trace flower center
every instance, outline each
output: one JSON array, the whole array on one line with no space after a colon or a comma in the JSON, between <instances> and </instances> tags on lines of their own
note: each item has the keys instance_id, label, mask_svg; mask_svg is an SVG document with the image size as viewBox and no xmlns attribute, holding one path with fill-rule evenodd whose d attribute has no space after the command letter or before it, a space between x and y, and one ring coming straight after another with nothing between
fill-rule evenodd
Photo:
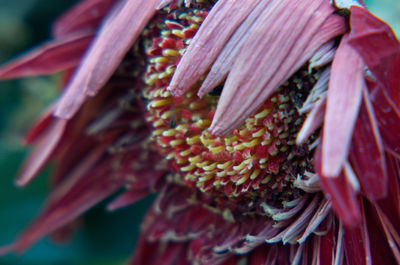
<instances>
[{"instance_id":1,"label":"flower center","mask_svg":"<svg viewBox=\"0 0 400 265\"><path fill-rule=\"evenodd\" d=\"M297 177L307 175L307 172L313 172L312 153L309 146L312 139L302 146L296 146L295 139L304 118L298 111L319 76L319 72L310 73L305 69L301 70L285 83L251 116L239 127L230 134L220 137L212 136L207 129L211 123L222 87L218 87L201 99L196 94L201 82L200 80L191 90L181 97L174 98L166 89L182 54L207 14L211 4L203 4L194 8L175 9L169 12L162 10L143 33L147 67L144 75L145 87L142 94L147 101L146 121L152 126L152 139L160 152L165 156L174 172L174 180L185 185L198 188L200 191L218 196L228 197L235 200L262 198L266 200L282 202L297 199L301 191L293 186Z\"/></svg>"}]
</instances>

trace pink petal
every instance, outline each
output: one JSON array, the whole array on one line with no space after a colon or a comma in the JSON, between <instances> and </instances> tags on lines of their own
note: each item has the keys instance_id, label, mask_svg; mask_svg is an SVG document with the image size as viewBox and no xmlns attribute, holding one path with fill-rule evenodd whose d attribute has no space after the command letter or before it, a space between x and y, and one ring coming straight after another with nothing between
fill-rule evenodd
<instances>
[{"instance_id":1,"label":"pink petal","mask_svg":"<svg viewBox=\"0 0 400 265\"><path fill-rule=\"evenodd\" d=\"M377 121L370 102L368 92L364 89L363 103L361 106L359 115L355 125L350 152L351 161L360 181L361 186L366 197L373 201L380 198L386 197L388 181L386 171L386 165L384 152L380 134L378 130Z\"/></svg>"},{"instance_id":2,"label":"pink petal","mask_svg":"<svg viewBox=\"0 0 400 265\"><path fill-rule=\"evenodd\" d=\"M322 126L325 112L326 100L327 99L323 98L318 101L308 115L302 126L302 127L297 136L296 140L296 144L300 145L304 143L315 131L317 129Z\"/></svg>"},{"instance_id":3,"label":"pink petal","mask_svg":"<svg viewBox=\"0 0 400 265\"><path fill-rule=\"evenodd\" d=\"M234 32L254 8L260 0L247 0L245 3L241 1L219 0L213 7L207 17L202 24L180 61L168 88L174 96L180 96L197 82L197 81L209 68L215 60L222 49Z\"/></svg>"},{"instance_id":4,"label":"pink petal","mask_svg":"<svg viewBox=\"0 0 400 265\"><path fill-rule=\"evenodd\" d=\"M209 92L224 80L227 76L240 51L242 46L246 39L249 33L253 28L257 26L256 22L262 12L266 12L270 13L275 7L281 3L278 1L273 1L269 7L267 7L270 3L270 1L260 1L260 2L249 15L245 20L238 28L226 44L221 52L218 56L206 78L203 82L198 92L198 96L202 97Z\"/></svg>"},{"instance_id":5,"label":"pink petal","mask_svg":"<svg viewBox=\"0 0 400 265\"><path fill-rule=\"evenodd\" d=\"M95 31L99 25L101 21L116 0L84 0L74 6L64 14L54 23L53 30L53 37L59 38L75 32L88 31L86 30Z\"/></svg>"},{"instance_id":6,"label":"pink petal","mask_svg":"<svg viewBox=\"0 0 400 265\"><path fill-rule=\"evenodd\" d=\"M322 153L320 144L315 152L314 159L314 163L315 169L320 178L321 187L323 188L326 197L332 201L333 208L338 216L347 226L352 227L356 226L360 221L361 216L361 212L357 200L355 192L352 188L350 183L346 180L343 174L340 174L338 177L334 178L327 177L323 175L321 165L321 157Z\"/></svg>"},{"instance_id":7,"label":"pink petal","mask_svg":"<svg viewBox=\"0 0 400 265\"><path fill-rule=\"evenodd\" d=\"M7 63L7 64L0 66L0 79L9 79L21 77L40 75L47 75L76 66L79 62L86 49L90 43L94 35L90 32L81 32L71 35L70 35L48 42L25 55Z\"/></svg>"},{"instance_id":8,"label":"pink petal","mask_svg":"<svg viewBox=\"0 0 400 265\"><path fill-rule=\"evenodd\" d=\"M327 103L324 122L322 145L322 172L325 177L335 177L339 175L342 169L344 162L347 158L349 148L354 126L361 102L362 90L365 85L364 76L364 64L358 55L348 44L346 35L342 40L337 50L332 66L331 75L327 97Z\"/></svg>"},{"instance_id":9,"label":"pink petal","mask_svg":"<svg viewBox=\"0 0 400 265\"><path fill-rule=\"evenodd\" d=\"M351 31L349 40L349 44L356 49L359 54L363 59L369 69L378 80L378 81L388 92L393 101L396 102L397 106L400 106L400 74L400 44L389 25L374 16L365 9L355 6L351 8L351 18L350 16Z\"/></svg>"},{"instance_id":10,"label":"pink petal","mask_svg":"<svg viewBox=\"0 0 400 265\"><path fill-rule=\"evenodd\" d=\"M31 144L39 138L52 123L54 121L54 117L52 114L54 107L54 105L52 105L44 112L30 129L26 134L24 140L25 144Z\"/></svg>"},{"instance_id":11,"label":"pink petal","mask_svg":"<svg viewBox=\"0 0 400 265\"><path fill-rule=\"evenodd\" d=\"M59 143L64 133L67 124L67 120L55 120L52 124L48 126L46 132L39 140L34 149L27 160L24 164L20 173L16 181L17 185L21 186L25 185L33 179L44 166L48 161Z\"/></svg>"},{"instance_id":12,"label":"pink petal","mask_svg":"<svg viewBox=\"0 0 400 265\"><path fill-rule=\"evenodd\" d=\"M260 28L248 37L243 46L242 51L229 74L220 98L210 131L217 135L223 135L242 124L244 120L254 112L271 94L281 84L297 71L307 60L311 58L312 54L307 52L310 47L315 47L314 53L323 43L314 43L313 39L320 33L327 36L326 32L320 32L321 27L333 11L328 2L317 0L308 0L295 5L290 1L282 1L283 5L282 9L274 10L278 16L275 20L273 16L268 16Z\"/></svg>"},{"instance_id":13,"label":"pink petal","mask_svg":"<svg viewBox=\"0 0 400 265\"><path fill-rule=\"evenodd\" d=\"M66 92L58 103L55 115L64 118L71 118L77 111L85 100L87 96L94 96L105 84L109 79L148 22L155 12L156 0L143 0L139 1L123 0L110 12L102 27L85 56L79 68L66 88Z\"/></svg>"}]
</instances>

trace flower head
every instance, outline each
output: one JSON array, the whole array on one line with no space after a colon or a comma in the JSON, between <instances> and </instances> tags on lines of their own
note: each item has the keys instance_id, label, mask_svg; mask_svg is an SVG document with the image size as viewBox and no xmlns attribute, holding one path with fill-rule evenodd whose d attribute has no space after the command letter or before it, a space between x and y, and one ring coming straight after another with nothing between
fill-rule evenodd
<instances>
[{"instance_id":1,"label":"flower head","mask_svg":"<svg viewBox=\"0 0 400 265\"><path fill-rule=\"evenodd\" d=\"M27 141L36 146L17 181L21 186L27 184L48 161L55 160L54 188L43 211L32 225L7 250L21 251L42 237L66 225L92 206L122 188L126 189L108 207L112 210L128 205L154 191L160 192L144 221L138 247L130 264L373 264L400 264L399 158L400 142L396 132L399 126L400 86L400 45L389 27L371 14L357 1L306 0L236 1L128 1L85 0L55 23L54 40L26 56L9 63L0 69L0 79L66 70L66 85L60 98L28 134Z\"/></svg>"}]
</instances>

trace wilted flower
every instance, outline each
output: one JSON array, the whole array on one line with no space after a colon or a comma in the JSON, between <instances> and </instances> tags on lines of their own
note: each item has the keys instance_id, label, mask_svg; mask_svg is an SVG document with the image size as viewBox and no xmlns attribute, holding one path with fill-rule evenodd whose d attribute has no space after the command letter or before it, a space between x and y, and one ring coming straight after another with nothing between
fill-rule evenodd
<instances>
[{"instance_id":1,"label":"wilted flower","mask_svg":"<svg viewBox=\"0 0 400 265\"><path fill-rule=\"evenodd\" d=\"M151 192L160 192L143 223L139 245L132 258L132 264L400 264L400 190L399 179L400 137L400 46L390 27L372 15L357 1L306 0L186 1L126 0L84 0L57 21L54 28L54 40L27 55L9 63L0 69L0 77L9 78L65 71L66 86L62 95L29 133L26 140L36 146L16 182L24 186L50 161L56 161L54 180L55 186L38 218L6 251L22 251L42 237L63 227L100 201L121 189L126 188L108 207L113 210L135 202Z\"/></svg>"}]
</instances>

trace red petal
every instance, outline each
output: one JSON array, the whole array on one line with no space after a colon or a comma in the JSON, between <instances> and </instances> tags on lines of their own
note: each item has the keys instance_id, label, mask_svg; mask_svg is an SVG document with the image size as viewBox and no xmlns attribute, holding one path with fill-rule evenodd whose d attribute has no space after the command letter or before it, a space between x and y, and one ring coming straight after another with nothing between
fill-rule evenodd
<instances>
[{"instance_id":1,"label":"red petal","mask_svg":"<svg viewBox=\"0 0 400 265\"><path fill-rule=\"evenodd\" d=\"M389 96L382 86L381 86L376 83L369 83L368 85L370 92L371 101L373 105L376 116L384 145L385 145L385 149L395 154L400 158L400 137L397 135L400 130L400 109L396 107L395 103Z\"/></svg>"},{"instance_id":2,"label":"red petal","mask_svg":"<svg viewBox=\"0 0 400 265\"><path fill-rule=\"evenodd\" d=\"M93 37L93 33L80 33L53 40L35 49L27 54L8 63L0 67L0 79L8 79L29 76L42 75L46 75L71 68L77 65Z\"/></svg>"},{"instance_id":3,"label":"red petal","mask_svg":"<svg viewBox=\"0 0 400 265\"><path fill-rule=\"evenodd\" d=\"M365 9L354 6L351 9L351 18L350 16L351 30L349 44L354 47L382 86L387 90L392 100L399 106L400 102L400 45L395 35L389 25L374 16Z\"/></svg>"},{"instance_id":4,"label":"red petal","mask_svg":"<svg viewBox=\"0 0 400 265\"><path fill-rule=\"evenodd\" d=\"M375 200L381 198L386 197L388 182L386 171L386 165L383 147L380 135L378 130L377 123L366 89L365 88L363 98L363 103L361 106L358 118L355 125L350 153L350 157L354 168L360 181L361 186L366 197L371 200Z\"/></svg>"},{"instance_id":5,"label":"red petal","mask_svg":"<svg viewBox=\"0 0 400 265\"><path fill-rule=\"evenodd\" d=\"M86 0L82 1L69 10L64 14L54 23L53 30L53 36L57 38L68 35L68 34L79 31L84 31L88 30L95 31L99 25L101 21L116 0Z\"/></svg>"},{"instance_id":6,"label":"red petal","mask_svg":"<svg viewBox=\"0 0 400 265\"><path fill-rule=\"evenodd\" d=\"M125 207L134 203L140 200L145 197L149 194L149 190L147 189L138 190L136 189L132 189L134 190L129 190L123 193L116 198L111 202L108 204L107 209L111 211L112 211Z\"/></svg>"},{"instance_id":7,"label":"red petal","mask_svg":"<svg viewBox=\"0 0 400 265\"><path fill-rule=\"evenodd\" d=\"M54 118L52 114L53 109L53 105L46 110L30 129L26 134L25 137L24 142L27 144L31 144L39 138L51 124Z\"/></svg>"},{"instance_id":8,"label":"red petal","mask_svg":"<svg viewBox=\"0 0 400 265\"><path fill-rule=\"evenodd\" d=\"M362 223L357 226L353 228L345 227L344 236L344 245L345 255L347 260L347 264L356 265L372 265L372 260L370 246L370 241L368 233L367 226L365 218L363 206L361 205L363 216Z\"/></svg>"},{"instance_id":9,"label":"red petal","mask_svg":"<svg viewBox=\"0 0 400 265\"><path fill-rule=\"evenodd\" d=\"M59 102L55 112L56 116L67 118L71 118L78 110L85 100L87 96L94 96L105 84L109 79L148 22L155 12L155 6L158 0L143 0L137 1L123 0L109 13L102 27L85 56L80 66L68 85L65 90L66 91Z\"/></svg>"},{"instance_id":10,"label":"red petal","mask_svg":"<svg viewBox=\"0 0 400 265\"><path fill-rule=\"evenodd\" d=\"M193 39L179 63L168 88L174 96L180 96L192 86L209 68L233 33L255 7L259 0L248 0L244 3L240 1L219 0L213 7Z\"/></svg>"},{"instance_id":11,"label":"red petal","mask_svg":"<svg viewBox=\"0 0 400 265\"><path fill-rule=\"evenodd\" d=\"M327 198L332 201L332 205L335 211L341 220L348 226L353 227L357 225L360 221L361 216L361 212L357 200L356 195L349 182L345 178L343 174L340 174L338 177L334 178L327 177L322 174L321 165L321 146L320 144L315 152L314 159L314 164L316 171L320 178L321 187L322 187Z\"/></svg>"},{"instance_id":12,"label":"red petal","mask_svg":"<svg viewBox=\"0 0 400 265\"><path fill-rule=\"evenodd\" d=\"M324 176L333 177L340 175L344 162L347 158L349 148L354 126L361 102L362 90L365 85L364 76L364 64L358 55L348 44L346 35L342 40L337 50L334 60L332 64L331 75L327 97L327 103L325 115L322 142L322 172Z\"/></svg>"}]
</instances>

